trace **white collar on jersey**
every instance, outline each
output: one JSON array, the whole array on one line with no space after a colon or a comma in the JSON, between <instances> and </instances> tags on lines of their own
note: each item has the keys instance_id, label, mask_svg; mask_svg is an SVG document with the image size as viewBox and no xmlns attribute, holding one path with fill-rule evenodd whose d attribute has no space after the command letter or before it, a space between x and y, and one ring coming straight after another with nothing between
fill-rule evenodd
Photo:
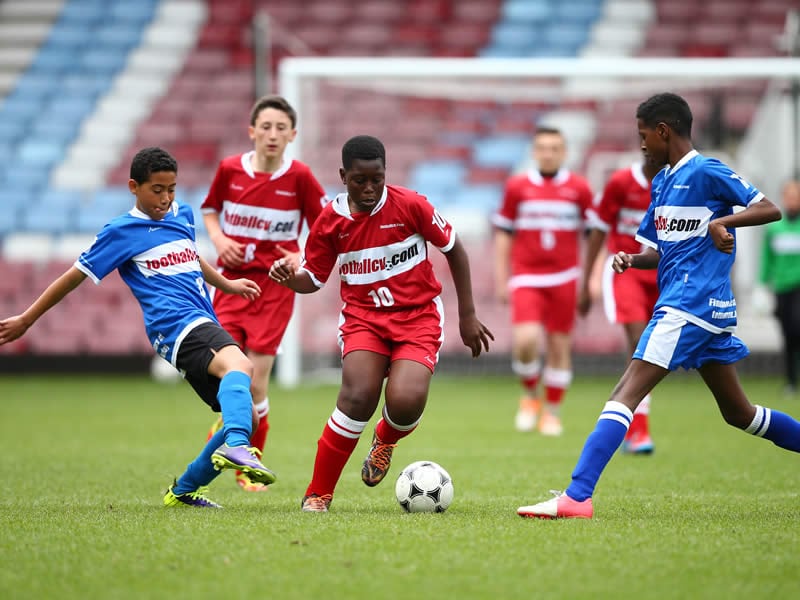
<instances>
[{"instance_id":1,"label":"white collar on jersey","mask_svg":"<svg viewBox=\"0 0 800 600\"><path fill-rule=\"evenodd\" d=\"M252 150L241 155L241 165L244 170L251 178L255 179L255 172L252 166L251 160L256 151ZM284 156L280 167L276 171L271 174L270 179L272 181L284 175L289 169L293 161Z\"/></svg>"},{"instance_id":2,"label":"white collar on jersey","mask_svg":"<svg viewBox=\"0 0 800 600\"><path fill-rule=\"evenodd\" d=\"M134 217L145 220L152 220L152 218L142 211L135 206L127 213ZM172 205L170 206L170 210L175 217L178 213L179 205L177 201L173 201Z\"/></svg>"},{"instance_id":3,"label":"white collar on jersey","mask_svg":"<svg viewBox=\"0 0 800 600\"><path fill-rule=\"evenodd\" d=\"M561 167L552 180L555 185L561 185L566 182L569 177L570 173L567 169ZM528 171L528 177L531 182L536 185L541 186L545 181L540 172L536 169L532 169Z\"/></svg>"},{"instance_id":4,"label":"white collar on jersey","mask_svg":"<svg viewBox=\"0 0 800 600\"><path fill-rule=\"evenodd\" d=\"M667 167L666 176L668 177L678 170L696 156L700 154L694 149L692 149L679 160L674 167Z\"/></svg>"},{"instance_id":5,"label":"white collar on jersey","mask_svg":"<svg viewBox=\"0 0 800 600\"><path fill-rule=\"evenodd\" d=\"M347 192L337 195L331 203L333 206L333 210L339 215L352 220L352 216L349 205ZM376 214L386 203L388 195L388 190L386 186L384 186L382 196L376 205L370 213L370 215Z\"/></svg>"},{"instance_id":6,"label":"white collar on jersey","mask_svg":"<svg viewBox=\"0 0 800 600\"><path fill-rule=\"evenodd\" d=\"M631 165L631 172L634 179L643 189L649 188L649 183L643 171L643 163L638 162Z\"/></svg>"}]
</instances>

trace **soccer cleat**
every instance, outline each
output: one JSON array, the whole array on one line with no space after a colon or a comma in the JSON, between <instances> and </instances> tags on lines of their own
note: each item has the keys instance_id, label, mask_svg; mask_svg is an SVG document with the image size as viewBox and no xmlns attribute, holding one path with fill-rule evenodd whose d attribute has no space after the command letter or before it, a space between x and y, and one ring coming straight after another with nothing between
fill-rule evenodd
<instances>
[{"instance_id":1,"label":"soccer cleat","mask_svg":"<svg viewBox=\"0 0 800 600\"><path fill-rule=\"evenodd\" d=\"M228 469L235 469L247 475L251 481L268 485L275 482L277 478L275 474L261 463L258 457L259 451L253 447L243 446L231 447L226 444L223 444L212 453L211 460L215 469L219 470Z\"/></svg>"},{"instance_id":2,"label":"soccer cleat","mask_svg":"<svg viewBox=\"0 0 800 600\"><path fill-rule=\"evenodd\" d=\"M560 418L557 416L549 413L545 411L540 418L538 428L540 434L547 436L560 436L563 432L563 427Z\"/></svg>"},{"instance_id":3,"label":"soccer cleat","mask_svg":"<svg viewBox=\"0 0 800 600\"><path fill-rule=\"evenodd\" d=\"M517 431L524 432L528 432L533 431L536 427L541 406L541 402L537 399L524 396L520 400L519 408L515 418L515 427Z\"/></svg>"},{"instance_id":4,"label":"soccer cleat","mask_svg":"<svg viewBox=\"0 0 800 600\"><path fill-rule=\"evenodd\" d=\"M301 510L304 512L329 512L329 507L332 501L332 494L325 494L321 495L311 494L304 497L301 503Z\"/></svg>"},{"instance_id":5,"label":"soccer cleat","mask_svg":"<svg viewBox=\"0 0 800 600\"><path fill-rule=\"evenodd\" d=\"M249 476L244 473L236 471L235 479L236 483L243 491L250 492L264 492L269 490L269 488L266 484L254 481L251 480Z\"/></svg>"},{"instance_id":6,"label":"soccer cleat","mask_svg":"<svg viewBox=\"0 0 800 600\"><path fill-rule=\"evenodd\" d=\"M206 497L207 487L201 487L194 491L183 494L177 495L173 491L174 483L168 489L163 499L163 503L165 507L183 506L201 508L213 508L220 509L223 507Z\"/></svg>"},{"instance_id":7,"label":"soccer cleat","mask_svg":"<svg viewBox=\"0 0 800 600\"><path fill-rule=\"evenodd\" d=\"M374 433L371 447L369 452L363 463L362 470L362 481L368 486L372 487L378 485L383 479L390 468L392 455L394 449L397 444L385 444L378 438L376 433Z\"/></svg>"},{"instance_id":8,"label":"soccer cleat","mask_svg":"<svg viewBox=\"0 0 800 600\"><path fill-rule=\"evenodd\" d=\"M211 426L208 432L206 441L209 441L213 436L216 433L223 427L223 421L220 415Z\"/></svg>"},{"instance_id":9,"label":"soccer cleat","mask_svg":"<svg viewBox=\"0 0 800 600\"><path fill-rule=\"evenodd\" d=\"M632 436L630 439L625 439L622 444L621 449L623 453L631 454L648 455L654 453L654 444L649 434L644 433Z\"/></svg>"},{"instance_id":10,"label":"soccer cleat","mask_svg":"<svg viewBox=\"0 0 800 600\"><path fill-rule=\"evenodd\" d=\"M593 512L592 499L588 498L581 502L572 499L564 493L556 491L550 491L554 494L554 498L531 506L522 506L517 509L517 514L522 517L531 518L553 519L564 518L592 518Z\"/></svg>"}]
</instances>

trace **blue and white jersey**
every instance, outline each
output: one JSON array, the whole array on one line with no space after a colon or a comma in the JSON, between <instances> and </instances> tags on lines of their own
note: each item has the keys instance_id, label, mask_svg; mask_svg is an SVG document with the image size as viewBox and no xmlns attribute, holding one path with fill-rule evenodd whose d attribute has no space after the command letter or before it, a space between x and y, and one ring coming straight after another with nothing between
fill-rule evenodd
<instances>
[{"instance_id":1,"label":"blue and white jersey","mask_svg":"<svg viewBox=\"0 0 800 600\"><path fill-rule=\"evenodd\" d=\"M180 343L193 328L202 323L211 322L218 323L209 299L196 248L194 219L191 207L173 202L171 209L162 220L154 220L136 208L108 223L98 234L92 246L81 255L74 265L97 284L116 268L141 306L147 334L156 352L175 366Z\"/></svg>"},{"instance_id":2,"label":"blue and white jersey","mask_svg":"<svg viewBox=\"0 0 800 600\"><path fill-rule=\"evenodd\" d=\"M717 159L706 157L692 149L673 167L664 169L657 174L651 183L651 203L636 236L637 241L659 251L658 280L660 294L655 308L678 314L688 321L713 332L734 331L736 324L736 302L731 288L730 273L735 257L735 248L732 254L723 253L716 248L708 232L708 225L713 220L733 213L734 206L746 207L763 199L763 193Z\"/></svg>"}]
</instances>

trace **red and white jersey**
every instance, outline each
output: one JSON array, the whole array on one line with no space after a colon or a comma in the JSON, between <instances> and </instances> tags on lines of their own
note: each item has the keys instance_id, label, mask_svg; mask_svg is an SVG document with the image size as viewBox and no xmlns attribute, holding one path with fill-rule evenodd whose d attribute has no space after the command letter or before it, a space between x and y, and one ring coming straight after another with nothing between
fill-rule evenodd
<instances>
[{"instance_id":1,"label":"red and white jersey","mask_svg":"<svg viewBox=\"0 0 800 600\"><path fill-rule=\"evenodd\" d=\"M323 211L310 231L305 247L305 253L301 268L308 272L315 284L321 288L326 282L338 260L338 272L341 283L340 296L346 304L377 310L399 310L426 305L441 293L442 287L435 275L427 253L427 241L446 253L454 246L456 234L450 223L441 217L425 197L405 188L387 185L380 200L370 213L351 213L346 194L339 194Z\"/></svg>"},{"instance_id":2,"label":"red and white jersey","mask_svg":"<svg viewBox=\"0 0 800 600\"><path fill-rule=\"evenodd\" d=\"M644 174L640 162L628 168L617 170L610 177L602 193L588 213L589 227L607 232L607 248L611 255L621 251L631 254L639 253L643 247L635 238L640 224L645 215L650 203L650 183Z\"/></svg>"},{"instance_id":3,"label":"red and white jersey","mask_svg":"<svg viewBox=\"0 0 800 600\"><path fill-rule=\"evenodd\" d=\"M562 168L553 178L544 178L537 170L511 177L506 184L502 207L492 216L492 223L500 229L512 233L510 288L527 287L548 287L562 284L579 278L579 246L584 218L592 200L592 193L589 185L583 178Z\"/></svg>"},{"instance_id":4,"label":"red and white jersey","mask_svg":"<svg viewBox=\"0 0 800 600\"><path fill-rule=\"evenodd\" d=\"M269 270L274 260L283 256L276 248L277 244L290 251L299 251L298 238L304 217L310 227L319 215L327 202L325 191L304 163L292 160L285 160L279 169L271 174L254 171L251 163L252 151L243 154L227 157L220 162L207 196L201 207L203 214L216 213L221 214L220 225L224 234L238 242L246 244L244 262L239 270Z\"/></svg>"}]
</instances>

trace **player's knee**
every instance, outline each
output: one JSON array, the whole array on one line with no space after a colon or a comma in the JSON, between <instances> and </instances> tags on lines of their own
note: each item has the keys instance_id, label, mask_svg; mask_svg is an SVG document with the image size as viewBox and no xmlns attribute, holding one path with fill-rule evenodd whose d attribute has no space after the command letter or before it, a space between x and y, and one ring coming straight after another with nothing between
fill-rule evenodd
<instances>
[{"instance_id":1,"label":"player's knee","mask_svg":"<svg viewBox=\"0 0 800 600\"><path fill-rule=\"evenodd\" d=\"M753 419L755 410L753 407L746 407L731 409L729 408L721 411L722 417L727 424L733 427L744 430L749 426Z\"/></svg>"}]
</instances>

